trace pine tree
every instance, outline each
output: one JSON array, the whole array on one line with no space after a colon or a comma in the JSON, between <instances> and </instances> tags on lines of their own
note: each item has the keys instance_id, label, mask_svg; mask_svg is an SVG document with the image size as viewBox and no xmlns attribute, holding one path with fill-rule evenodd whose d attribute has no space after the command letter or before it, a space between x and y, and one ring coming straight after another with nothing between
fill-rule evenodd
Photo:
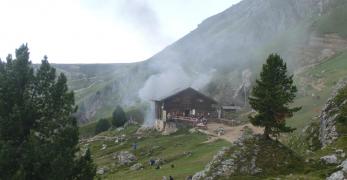
<instances>
[{"instance_id":1,"label":"pine tree","mask_svg":"<svg viewBox=\"0 0 347 180\"><path fill-rule=\"evenodd\" d=\"M85 153L78 161L77 166L75 166L76 177L75 177L76 179L85 180L93 180L96 174L96 166L92 163L91 154L89 149L87 149Z\"/></svg>"},{"instance_id":2,"label":"pine tree","mask_svg":"<svg viewBox=\"0 0 347 180\"><path fill-rule=\"evenodd\" d=\"M29 53L27 45L23 45L18 49L16 49L16 57L15 61L10 54L6 59L8 63L2 63L1 67L0 95L0 167L1 171L0 175L5 179L13 179L10 177L20 176L21 162L23 158L22 153L25 148L27 139L31 129L34 125L35 121L32 117L32 104L29 100L31 96L30 91L32 87L33 77L33 70L31 67L31 63L29 60Z\"/></svg>"},{"instance_id":3,"label":"pine tree","mask_svg":"<svg viewBox=\"0 0 347 180\"><path fill-rule=\"evenodd\" d=\"M123 107L117 106L112 115L112 125L115 127L119 127L123 126L126 122L127 120L126 115L123 109L121 108Z\"/></svg>"},{"instance_id":4,"label":"pine tree","mask_svg":"<svg viewBox=\"0 0 347 180\"><path fill-rule=\"evenodd\" d=\"M297 89L293 82L293 76L287 76L287 67L280 56L276 54L271 54L262 68L262 72L260 74L260 79L256 80L256 84L253 88L251 96L249 98L249 102L251 106L258 113L254 116L251 116L250 119L251 123L256 126L265 127L264 134L267 138L270 135L277 137L281 132L291 132L296 129L286 126L286 118L292 117L294 112L298 111L302 108L298 107L290 108L289 104L293 102Z\"/></svg>"},{"instance_id":5,"label":"pine tree","mask_svg":"<svg viewBox=\"0 0 347 180\"><path fill-rule=\"evenodd\" d=\"M68 90L66 77L62 73L56 78L56 72L54 68L50 66L46 57L41 61L43 62L35 74L29 59L29 51L27 45L22 45L16 52L16 60L9 56L6 63L0 63L0 167L1 171L0 175L0 179L75 179L80 174L74 170L79 164L80 158L76 157L79 151L78 144L78 129L76 120L72 115L76 110L74 99L74 94ZM84 170L88 169L95 172L95 168L84 167Z\"/></svg>"}]
</instances>

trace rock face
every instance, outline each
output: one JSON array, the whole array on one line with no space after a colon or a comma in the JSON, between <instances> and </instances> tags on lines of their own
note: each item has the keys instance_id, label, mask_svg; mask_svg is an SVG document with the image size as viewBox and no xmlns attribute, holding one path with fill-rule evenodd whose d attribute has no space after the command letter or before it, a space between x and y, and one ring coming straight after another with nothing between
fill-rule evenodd
<instances>
[{"instance_id":1,"label":"rock face","mask_svg":"<svg viewBox=\"0 0 347 180\"><path fill-rule=\"evenodd\" d=\"M248 101L248 97L251 86L251 83L252 73L250 69L246 69L242 71L242 82L240 86L237 89L233 97L234 102L238 105L243 106L245 106L246 105Z\"/></svg>"},{"instance_id":2,"label":"rock face","mask_svg":"<svg viewBox=\"0 0 347 180\"><path fill-rule=\"evenodd\" d=\"M338 110L335 103L334 104L334 99L340 89L347 85L347 80L340 80L337 84L334 89L331 97L327 102L322 110L322 111L319 117L320 121L320 124L319 139L323 147L333 142L338 138L338 134L336 130L336 119L338 115L337 110Z\"/></svg>"},{"instance_id":3,"label":"rock face","mask_svg":"<svg viewBox=\"0 0 347 180\"><path fill-rule=\"evenodd\" d=\"M118 160L116 161L121 165L130 165L136 162L137 159L136 156L131 153L127 151L120 151L122 152L115 153L113 154L113 158Z\"/></svg>"},{"instance_id":4,"label":"rock face","mask_svg":"<svg viewBox=\"0 0 347 180\"><path fill-rule=\"evenodd\" d=\"M338 171L334 173L329 177L328 176L327 180L344 180L344 175L343 171Z\"/></svg>"},{"instance_id":5,"label":"rock face","mask_svg":"<svg viewBox=\"0 0 347 180\"><path fill-rule=\"evenodd\" d=\"M340 170L335 172L325 180L343 180L347 179L347 159L341 163L338 167L339 168L343 168Z\"/></svg>"}]
</instances>

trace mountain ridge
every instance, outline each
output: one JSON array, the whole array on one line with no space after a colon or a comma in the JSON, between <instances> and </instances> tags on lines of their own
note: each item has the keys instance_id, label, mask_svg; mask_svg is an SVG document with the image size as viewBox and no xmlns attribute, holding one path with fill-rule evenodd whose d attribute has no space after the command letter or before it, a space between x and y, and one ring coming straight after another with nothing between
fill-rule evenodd
<instances>
[{"instance_id":1,"label":"mountain ridge","mask_svg":"<svg viewBox=\"0 0 347 180\"><path fill-rule=\"evenodd\" d=\"M150 96L152 94L143 92L151 92L155 94L184 86L196 85L198 89L219 100L228 100L224 103L238 102L237 98L231 98L242 85L242 72L249 71L256 74L262 62L269 53L280 53L293 70L303 66L311 65L329 58L342 51L345 44L335 43L344 40L340 35L335 35L336 42L330 43L331 37L319 33L315 25L319 20L328 15L339 5L346 2L339 0L294 0L290 1L266 0L257 1L253 0L244 0L218 14L208 18L199 24L197 28L145 61L133 64L111 65L106 65L93 73L88 72L88 65L73 65L78 66L77 70L55 65L59 69L70 75L70 87L85 88L76 93L77 103L92 112L85 116L83 121L95 120L102 117L109 116L113 108L118 104L128 107L139 106L144 107L149 97L141 97L141 93ZM256 77L252 75L247 81L253 82ZM73 81L82 77L82 81Z\"/></svg>"}]
</instances>

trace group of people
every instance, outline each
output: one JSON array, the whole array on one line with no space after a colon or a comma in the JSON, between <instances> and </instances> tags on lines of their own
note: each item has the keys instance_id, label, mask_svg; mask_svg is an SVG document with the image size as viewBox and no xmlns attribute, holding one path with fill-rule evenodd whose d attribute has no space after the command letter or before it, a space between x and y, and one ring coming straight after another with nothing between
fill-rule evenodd
<instances>
[{"instance_id":1,"label":"group of people","mask_svg":"<svg viewBox=\"0 0 347 180\"><path fill-rule=\"evenodd\" d=\"M161 167L160 168L160 163L157 162L156 164L156 160L152 159L149 160L149 165L151 166L155 166L155 169L159 170ZM168 177L164 176L163 175L163 180L169 180L174 180L173 175L172 177L170 174L169 179L166 178ZM174 166L175 165L171 164L171 168L174 168Z\"/></svg>"},{"instance_id":2,"label":"group of people","mask_svg":"<svg viewBox=\"0 0 347 180\"><path fill-rule=\"evenodd\" d=\"M173 120L174 117L189 117L193 119L197 119L197 123L200 123L207 124L207 119L204 113L197 113L196 115L194 114L186 115L182 112L171 112L167 113L167 117L166 115L167 120Z\"/></svg>"}]
</instances>

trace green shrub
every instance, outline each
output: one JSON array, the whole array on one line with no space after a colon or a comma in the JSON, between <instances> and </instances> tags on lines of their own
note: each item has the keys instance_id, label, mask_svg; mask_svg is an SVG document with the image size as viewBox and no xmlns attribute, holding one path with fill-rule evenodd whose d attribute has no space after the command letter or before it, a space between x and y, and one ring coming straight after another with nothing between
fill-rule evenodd
<instances>
[{"instance_id":1,"label":"green shrub","mask_svg":"<svg viewBox=\"0 0 347 180\"><path fill-rule=\"evenodd\" d=\"M110 128L110 124L108 120L106 119L100 119L97 123L95 129L95 134L100 134L98 133L106 131Z\"/></svg>"},{"instance_id":2,"label":"green shrub","mask_svg":"<svg viewBox=\"0 0 347 180\"><path fill-rule=\"evenodd\" d=\"M126 115L123 109L121 108L123 107L117 106L115 110L112 115L112 125L115 127L120 127L124 125L126 123L127 119Z\"/></svg>"}]
</instances>

